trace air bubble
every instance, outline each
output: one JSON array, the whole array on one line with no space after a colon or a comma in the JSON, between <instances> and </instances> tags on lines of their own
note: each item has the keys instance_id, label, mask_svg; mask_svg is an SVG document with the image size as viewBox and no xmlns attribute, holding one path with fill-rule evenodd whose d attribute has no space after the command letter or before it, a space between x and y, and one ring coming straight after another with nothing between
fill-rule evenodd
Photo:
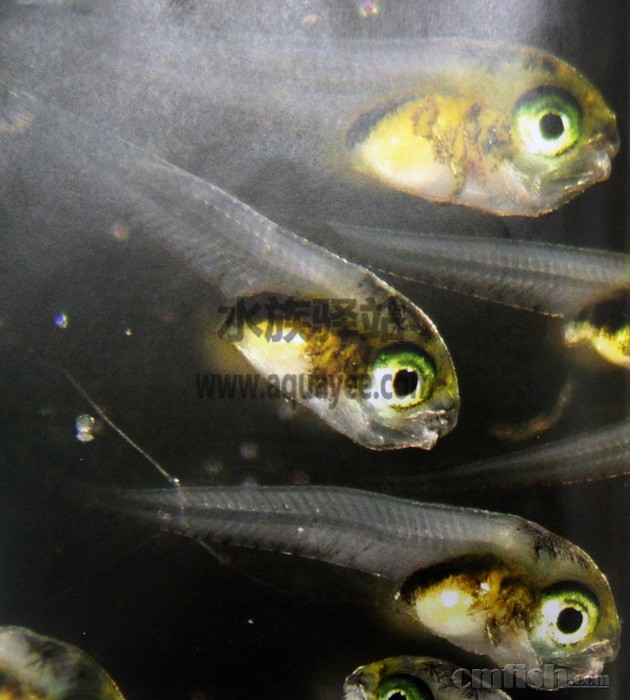
<instances>
[{"instance_id":1,"label":"air bubble","mask_svg":"<svg viewBox=\"0 0 630 700\"><path fill-rule=\"evenodd\" d=\"M377 16L380 12L380 5L378 0L358 0L356 4L359 14L364 18Z\"/></svg>"},{"instance_id":2,"label":"air bubble","mask_svg":"<svg viewBox=\"0 0 630 700\"><path fill-rule=\"evenodd\" d=\"M76 437L80 442L85 443L93 441L95 436L94 433L96 426L96 419L88 414L81 414L76 417L75 422Z\"/></svg>"},{"instance_id":3,"label":"air bubble","mask_svg":"<svg viewBox=\"0 0 630 700\"><path fill-rule=\"evenodd\" d=\"M69 324L69 317L67 313L62 311L57 313L54 319L55 324L58 328L62 329L66 329Z\"/></svg>"},{"instance_id":4,"label":"air bubble","mask_svg":"<svg viewBox=\"0 0 630 700\"><path fill-rule=\"evenodd\" d=\"M119 242L123 242L127 241L130 235L130 229L128 225L122 224L116 224L113 229L113 236L115 240Z\"/></svg>"},{"instance_id":5,"label":"air bubble","mask_svg":"<svg viewBox=\"0 0 630 700\"><path fill-rule=\"evenodd\" d=\"M239 450L241 458L247 460L255 460L259 455L260 449L258 444L253 442L242 442Z\"/></svg>"}]
</instances>

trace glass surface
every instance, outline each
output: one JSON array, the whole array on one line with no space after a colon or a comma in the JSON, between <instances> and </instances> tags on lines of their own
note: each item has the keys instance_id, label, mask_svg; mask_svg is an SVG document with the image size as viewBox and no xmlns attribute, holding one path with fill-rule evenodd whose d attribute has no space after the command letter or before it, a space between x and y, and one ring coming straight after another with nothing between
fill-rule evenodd
<instances>
[{"instance_id":1,"label":"glass surface","mask_svg":"<svg viewBox=\"0 0 630 700\"><path fill-rule=\"evenodd\" d=\"M459 375L462 406L458 427L431 451L372 452L355 444L287 400L199 399L197 374L248 371L235 350L216 342L216 313L222 299L187 264L154 245L139 226L129 236L106 220L109 202L94 191L59 193L51 180L49 201L33 201L17 177L4 185L0 202L0 369L2 380L0 503L0 623L24 626L76 645L94 657L119 684L127 699L223 699L253 697L339 698L344 680L358 665L401 654L435 655L473 667L475 658L419 632L385 604L378 579L295 557L212 544L213 555L193 540L158 532L156 528L85 508L68 498L59 474L90 483L167 487L150 463L102 421L61 370L69 372L118 426L183 484L333 484L375 489L420 499L424 496L389 478L437 470L592 430L628 416L627 372L561 347L562 321L394 279L389 281L429 314L448 343ZM327 41L334 52L336 38L462 37L536 46L568 61L595 84L617 116L621 145L608 181L593 186L562 208L537 218L501 217L454 205L431 203L384 189L364 189L334 176L314 179L299 164L259 158L238 174L225 154L198 168L217 172L215 181L272 219L317 240L319 224L330 221L442 233L540 240L628 252L628 136L627 3L507 1L381 2L379 14L365 16L356 2L181 2L171 4L160 22L201 22L226 37L252 32L293 40ZM627 476L571 485L545 484L507 491L500 484L451 497L452 502L522 515L573 541L590 554L609 579L622 618L630 618L627 580L630 500ZM496 438L497 426L522 426L537 416L550 416L567 381L573 384L572 398L546 432L517 442ZM619 658L604 668L610 679L607 700L623 700L630 680L627 632L624 628ZM85 216L80 222L64 219L64 202L84 201ZM596 691L578 689L561 692L571 700ZM535 698L536 690L519 690L513 698ZM23 4L22 11L37 11L38 2ZM147 37L138 29L140 51Z\"/></svg>"}]
</instances>

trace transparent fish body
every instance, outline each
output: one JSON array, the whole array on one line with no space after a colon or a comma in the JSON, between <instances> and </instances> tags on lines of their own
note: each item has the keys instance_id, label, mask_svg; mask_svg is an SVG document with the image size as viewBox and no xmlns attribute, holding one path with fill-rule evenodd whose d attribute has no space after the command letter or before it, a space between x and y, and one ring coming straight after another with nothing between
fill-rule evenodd
<instances>
[{"instance_id":1,"label":"transparent fish body","mask_svg":"<svg viewBox=\"0 0 630 700\"><path fill-rule=\"evenodd\" d=\"M567 319L564 332L566 344L588 343L607 362L626 368L630 365L630 321L627 316L627 300L630 289L630 256L626 254L535 241L421 234L404 231L384 230L334 223L329 230L314 233L314 237L338 252L362 263L371 269L420 284L430 285L500 304Z\"/></svg>"},{"instance_id":2,"label":"transparent fish body","mask_svg":"<svg viewBox=\"0 0 630 700\"><path fill-rule=\"evenodd\" d=\"M392 40L388 41L292 38L248 34L220 35L184 12L175 15L159 4L148 7L142 3L43 3L6 9L0 19L0 60L11 80L41 98L118 131L122 137L147 148L194 173L227 185L238 183L270 162L290 164L316 183L322 174L337 174L356 183L371 182L429 200L459 204L498 214L535 216L557 208L609 174L619 141L614 117L596 88L563 60L534 48L457 39Z\"/></svg>"},{"instance_id":3,"label":"transparent fish body","mask_svg":"<svg viewBox=\"0 0 630 700\"><path fill-rule=\"evenodd\" d=\"M323 390L304 393L296 397L332 427L364 446L379 449L416 446L429 449L456 424L459 402L456 373L446 346L431 320L416 306L371 273L277 225L225 191L139 149L62 110L47 107L30 96L4 87L1 96L0 148L5 164L0 181L6 204L19 215L41 211L40 230L48 230L53 221L67 223L63 244L69 246L76 235L75 255L89 249L89 235L117 243L117 230L147 238L185 263L217 289L231 314L220 338L235 345L263 377L288 375L315 378L323 383ZM337 313L334 325L313 326L313 307L317 302ZM239 310L245 307L263 312L256 323L240 323ZM269 307L285 310L279 337ZM29 201L40 202L36 211L23 201L24 191ZM298 315L295 304L305 306Z\"/></svg>"},{"instance_id":4,"label":"transparent fish body","mask_svg":"<svg viewBox=\"0 0 630 700\"><path fill-rule=\"evenodd\" d=\"M404 486L407 493L431 494L443 499L444 494L496 488L498 483L502 488L523 487L549 483L571 483L613 478L630 474L630 419L591 431L493 458L456 466L445 471L409 477L388 477L379 481Z\"/></svg>"},{"instance_id":5,"label":"transparent fish body","mask_svg":"<svg viewBox=\"0 0 630 700\"><path fill-rule=\"evenodd\" d=\"M630 290L630 255L586 248L537 241L445 235L378 229L334 223L329 233L321 232L323 240L339 251L378 271L421 284L431 285L486 300L553 316L573 317L590 305Z\"/></svg>"},{"instance_id":6,"label":"transparent fish body","mask_svg":"<svg viewBox=\"0 0 630 700\"><path fill-rule=\"evenodd\" d=\"M618 650L620 627L614 601L607 581L590 558L575 545L522 518L479 510L409 501L380 494L335 487L241 487L138 490L94 489L88 486L73 485L76 498L83 503L150 522L167 531L210 540L303 556L381 577L391 582L398 602L432 632L473 653L486 655L498 664L523 663L532 669L541 669L545 663L553 663L577 677L600 673L605 661L614 659Z\"/></svg>"}]
</instances>

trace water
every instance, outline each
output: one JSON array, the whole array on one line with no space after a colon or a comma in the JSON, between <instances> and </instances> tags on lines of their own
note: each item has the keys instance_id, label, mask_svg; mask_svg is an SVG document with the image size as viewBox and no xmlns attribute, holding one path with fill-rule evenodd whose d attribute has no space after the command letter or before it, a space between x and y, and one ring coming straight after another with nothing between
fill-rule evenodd
<instances>
[{"instance_id":1,"label":"water","mask_svg":"<svg viewBox=\"0 0 630 700\"><path fill-rule=\"evenodd\" d=\"M430 452L371 453L335 434L302 409L288 411L284 401L199 400L194 376L209 369L209 318L217 306L208 287L181 264L124 228L114 226L109 239L76 246L84 226L100 227L101 201L91 215L87 200L85 220L74 225L36 211L27 223L1 204L3 289L0 298L1 437L0 622L26 626L85 648L118 681L129 700L299 696L305 698L340 698L342 679L359 664L398 654L436 654L470 665L471 658L434 639L422 639L379 600L380 587L365 576L283 556L217 546L220 562L196 543L79 508L68 502L52 473L61 472L87 481L162 486L152 466L108 427L90 432L91 442L77 440L77 417L96 415L57 368L66 368L118 425L183 483L326 483L361 485L365 477L382 477L382 489L404 491L387 483L388 475L414 474L519 448L490 436L496 425L516 425L552 409L567 380L576 381L573 398L554 427L541 440L574 434L621 419L629 411L626 373L600 364L582 365L560 348L562 326L556 321L408 285L399 287L434 318L452 351L459 372L463 402L459 428ZM620 0L605 7L573 1L546 3L380 3L379 16L361 18L350 0L345 6L337 3L261 3L215 8L209 13L225 28L291 31L296 18L316 14L318 31L336 34L470 36L533 44L562 56L589 76L618 115L622 146L609 181L591 189L561 210L537 219L497 219L477 212L438 206L430 208L427 224L627 251L628 223L626 4ZM627 478L607 482L534 488L508 494L498 489L459 502L525 515L585 548L608 576L623 618L630 618L626 579L630 504ZM293 225L335 204L336 191L293 189L293 173L277 164L242 186L237 194L280 221ZM348 221L395 226L415 221L417 204L402 195L353 200L340 194L339 210ZM620 657L605 670L610 676L609 700L623 700L628 682L628 639L624 632ZM222 366L233 368L239 359L229 348L220 359ZM514 698L534 698L534 690L514 692ZM569 700L589 691L564 691Z\"/></svg>"}]
</instances>

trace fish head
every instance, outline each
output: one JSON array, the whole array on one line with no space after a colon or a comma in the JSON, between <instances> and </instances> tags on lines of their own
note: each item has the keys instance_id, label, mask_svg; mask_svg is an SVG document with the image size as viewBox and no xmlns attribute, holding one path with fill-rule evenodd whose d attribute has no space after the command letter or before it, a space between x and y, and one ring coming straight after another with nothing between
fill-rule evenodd
<instances>
[{"instance_id":1,"label":"fish head","mask_svg":"<svg viewBox=\"0 0 630 700\"><path fill-rule=\"evenodd\" d=\"M274 377L281 393L310 409L329 425L361 445L373 449L391 449L411 447L431 449L439 438L454 428L457 422L460 401L456 372L446 345L433 323L420 308L366 271L362 282L351 298L348 291L339 299L303 298L298 301L306 311L306 316L280 319L276 314L273 333L263 333L255 326L256 334L247 329L236 344L245 356L263 376ZM250 306L263 310L273 300L274 308L295 307L297 299L264 293L247 300ZM317 306L317 320L313 314Z\"/></svg>"},{"instance_id":2,"label":"fish head","mask_svg":"<svg viewBox=\"0 0 630 700\"><path fill-rule=\"evenodd\" d=\"M26 628L14 626L1 626L0 631L0 671L2 678L0 697L4 700L24 698L92 698L96 700L124 700L123 696L116 684L109 676L94 660L81 650L68 643L49 637L44 636Z\"/></svg>"},{"instance_id":3,"label":"fish head","mask_svg":"<svg viewBox=\"0 0 630 700\"><path fill-rule=\"evenodd\" d=\"M400 656L375 662L360 667L346 679L344 686L344 700L386 700L390 699L403 700L461 700L471 697L470 678L467 671L451 663L436 658ZM508 696L499 689L481 687L475 689L478 700L507 700Z\"/></svg>"},{"instance_id":4,"label":"fish head","mask_svg":"<svg viewBox=\"0 0 630 700\"><path fill-rule=\"evenodd\" d=\"M630 370L630 296L627 288L614 296L592 304L582 309L576 317L565 322L563 331L564 341L567 346L583 345L595 352L606 361L612 364Z\"/></svg>"},{"instance_id":5,"label":"fish head","mask_svg":"<svg viewBox=\"0 0 630 700\"><path fill-rule=\"evenodd\" d=\"M328 372L334 392L334 402L319 407L319 414L361 445L377 450L416 447L429 450L434 447L438 439L450 432L457 423L460 401L456 372L446 344L432 322L420 308L371 275L366 281L369 289L362 290L364 317L359 319L359 332L340 343L339 360L352 348L361 349L350 362L344 360L342 365L333 360L339 338L334 338L332 355L326 348L314 347L315 374ZM330 337L323 344L330 346Z\"/></svg>"},{"instance_id":6,"label":"fish head","mask_svg":"<svg viewBox=\"0 0 630 700\"><path fill-rule=\"evenodd\" d=\"M533 602L523 620L523 627L529 647L538 659L538 669L543 669L547 663L558 673L558 684L600 674L605 664L615 659L619 650L621 626L612 591L608 581L587 553L576 545L530 522L524 521L518 528L518 537L523 551L530 554L523 559L527 571L522 575L533 594Z\"/></svg>"},{"instance_id":7,"label":"fish head","mask_svg":"<svg viewBox=\"0 0 630 700\"><path fill-rule=\"evenodd\" d=\"M514 170L514 175L523 185L527 194L523 198L523 207L541 213L557 208L596 183L609 178L613 160L619 149L620 142L614 113L609 109L600 93L582 76L564 64L557 68L563 77L555 80L543 80L516 100L512 112L511 137L513 146L509 161Z\"/></svg>"},{"instance_id":8,"label":"fish head","mask_svg":"<svg viewBox=\"0 0 630 700\"><path fill-rule=\"evenodd\" d=\"M491 553L463 556L416 573L406 581L399 595L402 601L409 604L424 627L467 651L487 656L499 668L512 668L522 671L529 685L551 689L568 686L577 680L600 674L606 662L614 660L619 648L620 624L613 597L608 582L587 555L574 545L532 524L528 524L514 539L510 534L512 553L499 559L499 546ZM504 535L497 530L497 544Z\"/></svg>"},{"instance_id":9,"label":"fish head","mask_svg":"<svg viewBox=\"0 0 630 700\"><path fill-rule=\"evenodd\" d=\"M430 200L464 205L499 215L537 216L556 209L595 183L609 178L612 159L620 148L615 116L595 87L575 69L557 57L532 48L461 40L456 50L445 40L435 42L435 51L445 53L444 65L430 78L418 79L418 87L405 95L398 94L360 115L349 130L347 137L355 170L392 188Z\"/></svg>"},{"instance_id":10,"label":"fish head","mask_svg":"<svg viewBox=\"0 0 630 700\"><path fill-rule=\"evenodd\" d=\"M607 591L602 600L589 588L576 581L564 581L547 588L542 592L530 618L529 640L532 648L540 660L539 667L549 664L555 668L557 686L566 687L569 682L600 675L606 662L615 660L619 647L620 627L614 604Z\"/></svg>"}]
</instances>

